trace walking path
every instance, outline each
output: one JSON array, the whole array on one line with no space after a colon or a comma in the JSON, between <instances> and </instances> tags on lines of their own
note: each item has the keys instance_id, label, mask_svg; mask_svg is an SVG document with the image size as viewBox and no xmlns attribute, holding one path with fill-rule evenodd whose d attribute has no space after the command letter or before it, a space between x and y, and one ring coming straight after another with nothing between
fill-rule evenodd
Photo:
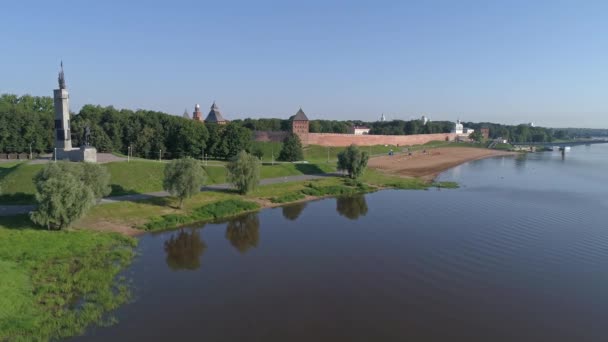
<instances>
[{"instance_id":1,"label":"walking path","mask_svg":"<svg viewBox=\"0 0 608 342\"><path fill-rule=\"evenodd\" d=\"M259 185L265 185L278 184L287 182L304 181L324 178L338 176L340 173L329 173L325 174L298 175L264 179L260 180ZM169 192L163 191L156 192L141 194L135 194L107 197L102 199L100 204L113 203L127 201L138 201L152 198L165 197L170 196ZM9 216L28 213L36 208L36 205L0 205L0 216ZM208 191L227 190L232 188L232 184L224 183L205 186L201 188L201 191Z\"/></svg>"}]
</instances>

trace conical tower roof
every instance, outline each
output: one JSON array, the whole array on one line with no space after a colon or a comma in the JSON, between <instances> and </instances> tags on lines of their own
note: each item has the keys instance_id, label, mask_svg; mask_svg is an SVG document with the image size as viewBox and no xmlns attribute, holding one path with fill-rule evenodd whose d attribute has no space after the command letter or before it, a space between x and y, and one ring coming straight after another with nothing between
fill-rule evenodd
<instances>
[{"instance_id":1,"label":"conical tower roof","mask_svg":"<svg viewBox=\"0 0 608 342\"><path fill-rule=\"evenodd\" d=\"M293 119L295 121L309 121L309 120L301 108L300 108L296 114Z\"/></svg>"},{"instance_id":2,"label":"conical tower roof","mask_svg":"<svg viewBox=\"0 0 608 342\"><path fill-rule=\"evenodd\" d=\"M216 105L214 101L211 107L210 111L206 119L205 118L205 122L222 122L226 121L221 114L217 105Z\"/></svg>"}]
</instances>

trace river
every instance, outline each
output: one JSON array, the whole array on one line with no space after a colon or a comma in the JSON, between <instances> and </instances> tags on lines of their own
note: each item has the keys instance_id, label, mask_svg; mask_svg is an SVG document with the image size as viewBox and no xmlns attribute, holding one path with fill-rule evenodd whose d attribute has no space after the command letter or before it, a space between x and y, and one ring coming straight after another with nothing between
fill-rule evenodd
<instances>
[{"instance_id":1,"label":"river","mask_svg":"<svg viewBox=\"0 0 608 342\"><path fill-rule=\"evenodd\" d=\"M608 166L608 145L576 146L562 158L561 153L549 152L481 160L464 164L442 174L439 179L459 182L460 190L399 191L391 189L353 198L329 199L266 210L225 222L142 236L138 256L126 275L132 279L136 299L115 312L119 322L113 326L92 328L79 340L112 341L132 340L271 341L606 341L608 337Z\"/></svg>"}]
</instances>

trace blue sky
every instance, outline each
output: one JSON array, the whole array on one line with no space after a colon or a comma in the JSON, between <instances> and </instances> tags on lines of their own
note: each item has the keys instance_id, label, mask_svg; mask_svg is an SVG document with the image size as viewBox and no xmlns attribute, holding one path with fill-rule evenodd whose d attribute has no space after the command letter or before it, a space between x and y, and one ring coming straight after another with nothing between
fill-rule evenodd
<instances>
[{"instance_id":1,"label":"blue sky","mask_svg":"<svg viewBox=\"0 0 608 342\"><path fill-rule=\"evenodd\" d=\"M425 114L435 120L491 121L512 124L532 121L539 125L555 127L608 127L608 2L566 1L252 1L20 1L5 1L0 8L0 93L50 95L55 87L59 61L63 58L73 111L88 103L135 109L142 108L179 114L199 103L206 112L214 99L228 119L248 117L289 117L301 106L311 118L376 120L383 112L390 119L408 119Z\"/></svg>"}]
</instances>

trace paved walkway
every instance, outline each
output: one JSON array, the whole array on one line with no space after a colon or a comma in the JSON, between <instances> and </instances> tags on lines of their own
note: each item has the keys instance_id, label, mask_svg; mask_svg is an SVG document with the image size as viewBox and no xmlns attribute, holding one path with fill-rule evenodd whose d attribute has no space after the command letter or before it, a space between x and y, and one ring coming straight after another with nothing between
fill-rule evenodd
<instances>
[{"instance_id":1,"label":"paved walkway","mask_svg":"<svg viewBox=\"0 0 608 342\"><path fill-rule=\"evenodd\" d=\"M339 176L339 173L328 173L326 174L298 175L265 179L260 180L260 185L267 185L284 183L289 182L302 181L318 179L329 177ZM171 195L165 191L158 192L107 197L101 200L101 204L128 201L138 201L152 198L165 197ZM0 205L0 216L8 216L28 213L37 207L34 205ZM214 191L231 189L233 185L225 183L226 184L217 184L205 186L201 188L201 191Z\"/></svg>"}]
</instances>

